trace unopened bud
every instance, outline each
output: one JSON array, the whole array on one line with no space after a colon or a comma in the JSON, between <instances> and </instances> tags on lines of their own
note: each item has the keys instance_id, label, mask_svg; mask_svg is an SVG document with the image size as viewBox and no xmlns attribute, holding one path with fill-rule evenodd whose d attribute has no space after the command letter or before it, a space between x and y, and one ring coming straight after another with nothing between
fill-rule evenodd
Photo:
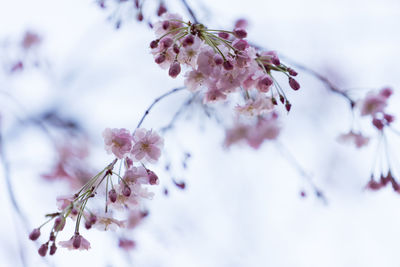
<instances>
[{"instance_id":1,"label":"unopened bud","mask_svg":"<svg viewBox=\"0 0 400 267\"><path fill-rule=\"evenodd\" d=\"M50 255L54 255L57 249L57 246L55 244L54 242L50 248L50 252L49 253Z\"/></svg>"},{"instance_id":2,"label":"unopened bud","mask_svg":"<svg viewBox=\"0 0 400 267\"><path fill-rule=\"evenodd\" d=\"M185 37L182 42L183 47L189 46L193 44L194 42L194 37L193 35L189 35Z\"/></svg>"},{"instance_id":3,"label":"unopened bud","mask_svg":"<svg viewBox=\"0 0 400 267\"><path fill-rule=\"evenodd\" d=\"M296 90L300 89L300 84L294 79L290 77L289 78L289 83L290 87L294 90Z\"/></svg>"},{"instance_id":4,"label":"unopened bud","mask_svg":"<svg viewBox=\"0 0 400 267\"><path fill-rule=\"evenodd\" d=\"M246 38L247 34L246 30L242 28L237 28L233 31L236 37L241 39Z\"/></svg>"},{"instance_id":5,"label":"unopened bud","mask_svg":"<svg viewBox=\"0 0 400 267\"><path fill-rule=\"evenodd\" d=\"M163 63L166 59L165 55L166 54L162 53L158 55L157 55L155 59L155 61L158 65L159 64Z\"/></svg>"},{"instance_id":6,"label":"unopened bud","mask_svg":"<svg viewBox=\"0 0 400 267\"><path fill-rule=\"evenodd\" d=\"M233 69L234 67L231 61L229 60L227 60L223 62L223 66L225 70L229 70L228 71Z\"/></svg>"},{"instance_id":7,"label":"unopened bud","mask_svg":"<svg viewBox=\"0 0 400 267\"><path fill-rule=\"evenodd\" d=\"M220 32L219 31L218 36L223 39L228 39L229 38L229 34L225 32Z\"/></svg>"},{"instance_id":8,"label":"unopened bud","mask_svg":"<svg viewBox=\"0 0 400 267\"><path fill-rule=\"evenodd\" d=\"M129 186L125 185L123 188L122 192L124 196L129 197L131 194L131 190Z\"/></svg>"},{"instance_id":9,"label":"unopened bud","mask_svg":"<svg viewBox=\"0 0 400 267\"><path fill-rule=\"evenodd\" d=\"M179 63L180 62L175 61L170 65L169 72L169 76L173 77L171 78L176 78L179 74L181 71L181 67Z\"/></svg>"},{"instance_id":10,"label":"unopened bud","mask_svg":"<svg viewBox=\"0 0 400 267\"><path fill-rule=\"evenodd\" d=\"M42 244L38 250L39 255L43 257L46 256L48 249L48 243L44 243L46 244Z\"/></svg>"},{"instance_id":11,"label":"unopened bud","mask_svg":"<svg viewBox=\"0 0 400 267\"><path fill-rule=\"evenodd\" d=\"M167 12L167 10L164 4L162 3L160 3L160 4L157 11L157 16L160 16Z\"/></svg>"},{"instance_id":12,"label":"unopened bud","mask_svg":"<svg viewBox=\"0 0 400 267\"><path fill-rule=\"evenodd\" d=\"M40 230L41 229L37 228L35 229L30 233L29 238L33 241L37 240L39 238L40 234Z\"/></svg>"},{"instance_id":13,"label":"unopened bud","mask_svg":"<svg viewBox=\"0 0 400 267\"><path fill-rule=\"evenodd\" d=\"M153 40L152 42L151 40L150 47L152 49L154 49L158 46L159 40Z\"/></svg>"},{"instance_id":14,"label":"unopened bud","mask_svg":"<svg viewBox=\"0 0 400 267\"><path fill-rule=\"evenodd\" d=\"M115 190L116 189L111 189L108 193L109 198L112 203L115 203L117 199L117 194Z\"/></svg>"},{"instance_id":15,"label":"unopened bud","mask_svg":"<svg viewBox=\"0 0 400 267\"><path fill-rule=\"evenodd\" d=\"M169 21L163 21L162 26L163 29L166 30L168 29L170 24Z\"/></svg>"}]
</instances>

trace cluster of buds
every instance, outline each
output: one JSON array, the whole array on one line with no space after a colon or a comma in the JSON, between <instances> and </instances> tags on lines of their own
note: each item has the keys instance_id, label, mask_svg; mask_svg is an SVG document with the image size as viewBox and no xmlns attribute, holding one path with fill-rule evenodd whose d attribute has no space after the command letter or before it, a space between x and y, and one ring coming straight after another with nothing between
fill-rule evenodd
<instances>
[{"instance_id":1,"label":"cluster of buds","mask_svg":"<svg viewBox=\"0 0 400 267\"><path fill-rule=\"evenodd\" d=\"M274 109L280 102L289 113L291 105L283 89L272 75L279 72L287 77L289 86L295 91L301 87L294 77L297 76L297 72L291 68L283 64L275 51L260 51L246 41L247 33L244 28L246 24L243 20L236 24L234 29L230 31L209 29L202 24L184 22L179 15L166 13L161 17L161 21L157 22L154 27L157 38L150 43L151 52L154 56L155 62L163 68L168 69L169 76L176 78L181 72L183 66L186 70L184 83L187 89L193 92L203 92L203 102L207 103L227 100L228 96L238 93L242 96L244 103L236 106L234 111L236 115L236 125L227 130L227 135L225 143L228 146L241 140L246 140L248 144L254 148L258 148L264 139L275 139L279 133L278 116ZM241 116L247 117L242 121Z\"/></svg>"},{"instance_id":2,"label":"cluster of buds","mask_svg":"<svg viewBox=\"0 0 400 267\"><path fill-rule=\"evenodd\" d=\"M371 190L376 191L385 187L389 184L390 184L395 192L400 193L400 185L393 176L391 171L389 170L387 174L385 175L382 173L378 181L374 179L374 175L371 175L370 181L369 181L365 187L367 189Z\"/></svg>"},{"instance_id":3,"label":"cluster of buds","mask_svg":"<svg viewBox=\"0 0 400 267\"><path fill-rule=\"evenodd\" d=\"M280 72L287 76L290 87L294 90L298 90L301 85L292 77L297 76L297 72L281 63L275 51L263 52L258 51L245 40L247 33L244 28L236 28L232 31L207 29L203 24L194 24L190 22L184 22L179 15L166 13L162 16L162 20L153 25L158 38L150 43L151 51L155 58L155 62L163 68L168 68L169 75L175 79L181 72L181 66L185 66L187 70L185 77L185 86L192 91L196 91L202 88L206 88L204 102L211 102L226 99L228 95L241 89L247 92L254 90L263 95L269 93L273 104L277 105L278 99L285 105L286 109L290 110L291 105L282 89L273 77L272 72Z\"/></svg>"},{"instance_id":4,"label":"cluster of buds","mask_svg":"<svg viewBox=\"0 0 400 267\"><path fill-rule=\"evenodd\" d=\"M41 228L54 220L50 233L48 241L41 245L38 252L41 256L45 256L50 246L50 255L54 254L57 249L56 240L58 233L63 230L68 218L75 220L75 231L72 237L67 241L57 242L62 247L78 250L86 250L90 249L90 244L80 233L80 227L83 217L85 221L84 225L86 229L96 228L102 230L106 230L118 227L134 228L148 214L142 207L142 199L151 199L154 195L146 189L148 185L157 185L159 181L157 175L144 165L148 163L156 163L160 156L163 143L162 138L152 130L138 129L132 134L126 129L114 129L106 128L103 133L106 151L113 153L116 157L112 162L96 175L89 180L78 192L72 195L57 198L57 202L59 211L46 215L49 219L39 227L33 230L29 236L30 240L38 240ZM104 188L105 183L105 212L95 212L87 207L88 202L97 195L100 190ZM123 210L128 212L127 219L122 221L112 217L110 207ZM124 166L124 173L114 171L114 167L119 160Z\"/></svg>"}]
</instances>

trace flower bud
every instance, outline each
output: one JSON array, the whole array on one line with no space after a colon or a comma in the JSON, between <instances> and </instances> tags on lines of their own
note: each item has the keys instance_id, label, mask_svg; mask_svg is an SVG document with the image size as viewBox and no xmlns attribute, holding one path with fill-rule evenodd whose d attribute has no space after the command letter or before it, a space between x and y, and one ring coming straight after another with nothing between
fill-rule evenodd
<instances>
[{"instance_id":1,"label":"flower bud","mask_svg":"<svg viewBox=\"0 0 400 267\"><path fill-rule=\"evenodd\" d=\"M160 3L160 4L157 10L157 16L160 16L167 12L167 9L163 3Z\"/></svg>"},{"instance_id":2,"label":"flower bud","mask_svg":"<svg viewBox=\"0 0 400 267\"><path fill-rule=\"evenodd\" d=\"M57 248L55 244L54 242L50 248L50 252L49 253L50 255L54 255L57 249Z\"/></svg>"},{"instance_id":3,"label":"flower bud","mask_svg":"<svg viewBox=\"0 0 400 267\"><path fill-rule=\"evenodd\" d=\"M154 49L158 46L159 40L153 40L152 42L151 40L150 47L152 49Z\"/></svg>"},{"instance_id":4,"label":"flower bud","mask_svg":"<svg viewBox=\"0 0 400 267\"><path fill-rule=\"evenodd\" d=\"M193 35L189 35L185 37L182 42L183 47L189 46L193 44L194 42L194 37Z\"/></svg>"},{"instance_id":5,"label":"flower bud","mask_svg":"<svg viewBox=\"0 0 400 267\"><path fill-rule=\"evenodd\" d=\"M372 123L378 130L382 130L384 128L384 124L383 124L382 120L375 118L374 118L372 122Z\"/></svg>"},{"instance_id":6,"label":"flower bud","mask_svg":"<svg viewBox=\"0 0 400 267\"><path fill-rule=\"evenodd\" d=\"M149 184L151 185L155 185L159 183L159 181L158 177L153 171L149 170L147 170L148 174Z\"/></svg>"},{"instance_id":7,"label":"flower bud","mask_svg":"<svg viewBox=\"0 0 400 267\"><path fill-rule=\"evenodd\" d=\"M236 37L241 39L246 38L247 34L246 30L242 28L237 28L233 31Z\"/></svg>"},{"instance_id":8,"label":"flower bud","mask_svg":"<svg viewBox=\"0 0 400 267\"><path fill-rule=\"evenodd\" d=\"M169 48L171 45L172 47L173 41L174 40L170 37L165 37L160 41L164 49L165 48Z\"/></svg>"},{"instance_id":9,"label":"flower bud","mask_svg":"<svg viewBox=\"0 0 400 267\"><path fill-rule=\"evenodd\" d=\"M288 68L289 75L293 76L297 76L298 74L296 71L290 68Z\"/></svg>"},{"instance_id":10,"label":"flower bud","mask_svg":"<svg viewBox=\"0 0 400 267\"><path fill-rule=\"evenodd\" d=\"M235 39L237 40L233 41L232 46L238 50L243 51L250 46L249 45L247 42L247 41L240 39Z\"/></svg>"},{"instance_id":11,"label":"flower bud","mask_svg":"<svg viewBox=\"0 0 400 267\"><path fill-rule=\"evenodd\" d=\"M273 81L271 77L267 74L266 74L259 80L258 85L257 89L258 88L261 92L268 92L270 87L273 83Z\"/></svg>"},{"instance_id":12,"label":"flower bud","mask_svg":"<svg viewBox=\"0 0 400 267\"><path fill-rule=\"evenodd\" d=\"M129 197L131 194L131 190L129 186L125 185L123 188L122 192L124 196Z\"/></svg>"},{"instance_id":13,"label":"flower bud","mask_svg":"<svg viewBox=\"0 0 400 267\"><path fill-rule=\"evenodd\" d=\"M180 62L175 61L170 65L169 72L169 76L173 77L171 78L176 78L179 74L181 71L181 67L179 63Z\"/></svg>"},{"instance_id":14,"label":"flower bud","mask_svg":"<svg viewBox=\"0 0 400 267\"><path fill-rule=\"evenodd\" d=\"M294 90L296 90L300 89L300 84L294 79L290 77L289 78L289 83L290 87Z\"/></svg>"},{"instance_id":15,"label":"flower bud","mask_svg":"<svg viewBox=\"0 0 400 267\"><path fill-rule=\"evenodd\" d=\"M170 24L169 21L163 21L162 26L163 29L166 30L168 29Z\"/></svg>"},{"instance_id":16,"label":"flower bud","mask_svg":"<svg viewBox=\"0 0 400 267\"><path fill-rule=\"evenodd\" d=\"M161 53L162 54L157 55L155 59L155 61L158 65L159 64L163 63L166 59L165 54Z\"/></svg>"},{"instance_id":17,"label":"flower bud","mask_svg":"<svg viewBox=\"0 0 400 267\"><path fill-rule=\"evenodd\" d=\"M48 243L44 243L46 244L42 244L38 250L39 255L43 257L46 256L48 248Z\"/></svg>"},{"instance_id":18,"label":"flower bud","mask_svg":"<svg viewBox=\"0 0 400 267\"><path fill-rule=\"evenodd\" d=\"M54 230L57 231L62 231L64 228L65 224L65 220L63 216L60 216L56 218L54 222Z\"/></svg>"},{"instance_id":19,"label":"flower bud","mask_svg":"<svg viewBox=\"0 0 400 267\"><path fill-rule=\"evenodd\" d=\"M285 105L286 110L289 112L291 109L291 104L287 101Z\"/></svg>"},{"instance_id":20,"label":"flower bud","mask_svg":"<svg viewBox=\"0 0 400 267\"><path fill-rule=\"evenodd\" d=\"M231 61L229 60L227 60L223 62L223 66L225 70L232 70L234 67Z\"/></svg>"},{"instance_id":21,"label":"flower bud","mask_svg":"<svg viewBox=\"0 0 400 267\"><path fill-rule=\"evenodd\" d=\"M112 203L115 203L117 199L117 194L115 190L116 189L111 189L108 193L109 198Z\"/></svg>"},{"instance_id":22,"label":"flower bud","mask_svg":"<svg viewBox=\"0 0 400 267\"><path fill-rule=\"evenodd\" d=\"M220 65L223 64L224 61L221 55L220 54L216 54L214 57L214 61L216 65Z\"/></svg>"},{"instance_id":23,"label":"flower bud","mask_svg":"<svg viewBox=\"0 0 400 267\"><path fill-rule=\"evenodd\" d=\"M40 230L41 229L37 228L35 229L30 233L29 238L30 239L33 241L37 240L39 238L40 234Z\"/></svg>"},{"instance_id":24,"label":"flower bud","mask_svg":"<svg viewBox=\"0 0 400 267\"><path fill-rule=\"evenodd\" d=\"M79 248L81 244L81 238L80 234L75 234L75 236L73 238L73 242L72 244L75 249L79 249Z\"/></svg>"},{"instance_id":25,"label":"flower bud","mask_svg":"<svg viewBox=\"0 0 400 267\"><path fill-rule=\"evenodd\" d=\"M229 38L229 34L225 32L220 32L219 31L218 36L223 39L228 39Z\"/></svg>"}]
</instances>

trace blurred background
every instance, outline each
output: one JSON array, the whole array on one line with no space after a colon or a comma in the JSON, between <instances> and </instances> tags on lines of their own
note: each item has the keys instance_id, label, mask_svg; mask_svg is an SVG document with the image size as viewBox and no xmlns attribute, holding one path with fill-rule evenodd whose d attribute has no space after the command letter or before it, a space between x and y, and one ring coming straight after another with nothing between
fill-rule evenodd
<instances>
[{"instance_id":1,"label":"blurred background","mask_svg":"<svg viewBox=\"0 0 400 267\"><path fill-rule=\"evenodd\" d=\"M377 154L378 134L366 119L359 122L363 132L372 138L368 146L360 149L338 143L336 137L351 130L352 114L345 99L329 91L317 78L300 70L298 79L302 87L298 92L287 90L293 106L288 116L282 109L283 130L278 142L265 142L258 151L241 145L223 149L224 129L198 105L186 108L171 129L164 134L165 144L163 157L156 169L162 184L152 189L157 195L147 203L150 214L133 232L101 232L94 230L83 233L92 245L91 250L82 252L59 249L54 256L43 259L37 253L37 244L28 240L29 231L44 222L44 214L55 211L55 197L73 192L71 181L52 179L52 171L65 147L77 147L81 149L74 166L79 166L78 173L96 173L113 159L104 152L101 133L105 127L134 129L146 109L156 97L183 84L183 77L172 80L166 72L154 63L149 46L155 35L145 22L138 23L131 1L120 3L109 1L104 9L96 1L55 1L45 0L21 1L2 1L0 12L0 110L3 154L8 163L1 166L0 197L2 216L0 223L0 266L23 266L22 255L26 266L175 266L389 266L398 266L398 251L400 236L400 196L388 187L376 192L363 190L373 171L373 161ZM399 115L400 81L398 63L400 59L400 2L395 0L345 1L286 0L282 1L230 1L190 0L190 4L201 22L212 28L231 29L238 18L249 20L248 37L253 43L278 52L289 63L298 62L320 72L341 88L348 89L353 99L360 99L370 91L390 86L395 90L387 108L390 114ZM169 124L178 109L192 94L182 90L157 104L145 121L143 127L159 129ZM399 177L399 136L388 131L389 156L395 176ZM137 243L135 250L125 252L118 248L118 237L127 235ZM164 1L169 11L182 14L186 21L190 18L181 1ZM22 219L10 199L5 175L8 171L17 202L23 215ZM158 1L148 1L143 15L154 23ZM27 32L35 34L41 39L29 48L20 46ZM63 232L59 240L68 240L72 229ZM315 194L315 187L322 191L327 201ZM183 191L173 181L187 185ZM211 105L211 110L218 109L218 105ZM400 128L396 121L393 128Z\"/></svg>"}]
</instances>

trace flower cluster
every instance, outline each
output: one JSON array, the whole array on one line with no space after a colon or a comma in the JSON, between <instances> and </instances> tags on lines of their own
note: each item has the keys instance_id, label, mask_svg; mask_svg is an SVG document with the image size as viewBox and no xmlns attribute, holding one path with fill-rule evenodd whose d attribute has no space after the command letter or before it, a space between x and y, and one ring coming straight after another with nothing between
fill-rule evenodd
<instances>
[{"instance_id":1,"label":"flower cluster","mask_svg":"<svg viewBox=\"0 0 400 267\"><path fill-rule=\"evenodd\" d=\"M169 75L174 78L180 74L182 65L188 69L185 75L185 86L192 91L196 91L202 88L206 88L204 102L211 102L226 99L229 94L237 91L241 88L246 91L255 90L264 94L270 92L273 103L277 104L277 97L285 106L288 111L291 106L283 90L275 81L272 72L281 72L287 76L291 89L299 90L300 84L292 77L297 76L297 72L281 63L276 51L260 52L245 40L247 33L244 28L236 28L232 31L217 30L207 29L203 24L193 24L189 22L184 22L179 15L166 13L162 16L162 20L156 23L154 27L157 38L150 43L151 51L155 58L155 62L163 68L168 68ZM243 23L236 26L244 26Z\"/></svg>"},{"instance_id":2,"label":"flower cluster","mask_svg":"<svg viewBox=\"0 0 400 267\"><path fill-rule=\"evenodd\" d=\"M227 130L225 145L228 146L241 140L246 140L251 147L258 148L265 139L276 139L280 129L275 108L278 102L282 103L287 111L291 110L291 105L284 91L274 78L273 73L282 73L287 76L289 85L293 90L297 90L301 87L294 78L297 72L283 64L275 51L259 51L245 40L247 33L245 29L246 21L242 20L237 23L232 31L218 30L209 29L202 24L194 24L190 22L184 22L180 16L175 14L165 13L154 26L157 38L150 43L151 52L154 56L155 62L163 68L168 69L169 76L176 78L181 72L183 66L186 70L184 83L187 89L193 92L201 91L204 95L203 102L207 103L227 100L229 96L237 92L241 93L244 103L236 106L234 110L236 114L235 124L232 128Z\"/></svg>"},{"instance_id":3,"label":"flower cluster","mask_svg":"<svg viewBox=\"0 0 400 267\"><path fill-rule=\"evenodd\" d=\"M106 230L125 227L134 229L147 214L147 210L143 209L142 200L152 198L153 194L147 190L147 186L155 185L159 183L157 175L145 166L148 162L155 163L160 157L163 144L162 138L153 130L137 129L132 135L127 129L114 129L106 128L103 133L106 151L113 154L117 157L106 167L91 179L76 193L72 195L57 197L58 211L45 216L50 219L32 231L29 238L36 241L40 235L40 229L45 225L54 220L48 241L43 244L38 251L41 256L45 256L50 246L50 255L54 254L57 249L56 240L58 233L63 230L68 218L75 220L75 234L67 241L57 242L62 247L78 250L86 250L90 249L90 243L79 233L80 225L83 217L85 229L90 229L94 227L100 230ZM89 200L95 197L105 183L105 212L96 212L87 206ZM113 217L109 207L128 212L127 220L119 220ZM124 173L113 171L114 167L118 161L125 166ZM123 244L124 248L133 247L132 242L125 240ZM141 163L135 166L135 162Z\"/></svg>"},{"instance_id":4,"label":"flower cluster","mask_svg":"<svg viewBox=\"0 0 400 267\"><path fill-rule=\"evenodd\" d=\"M377 92L371 92L362 100L357 104L359 104L360 112L361 116L372 116L372 124L379 130L383 130L384 127L389 125L394 121L395 117L385 112L386 105L388 100L393 93L393 90L390 88L384 88Z\"/></svg>"}]
</instances>

